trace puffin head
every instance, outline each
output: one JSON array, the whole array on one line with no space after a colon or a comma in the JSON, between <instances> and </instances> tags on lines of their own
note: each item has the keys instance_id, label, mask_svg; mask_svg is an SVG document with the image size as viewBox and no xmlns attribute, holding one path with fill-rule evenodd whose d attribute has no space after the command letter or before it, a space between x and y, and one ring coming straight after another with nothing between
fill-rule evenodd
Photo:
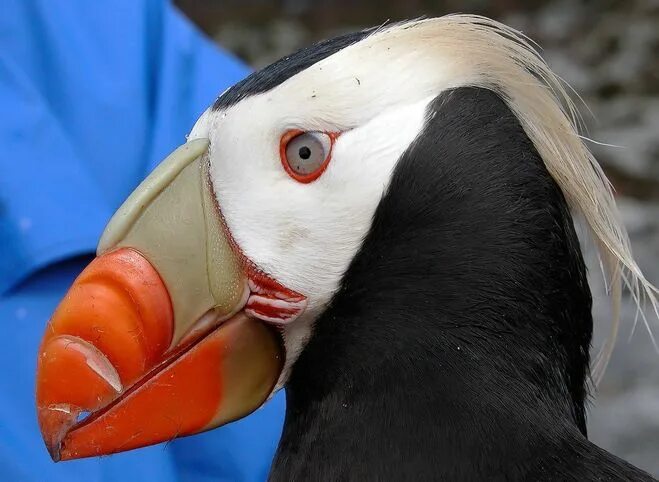
<instances>
[{"instance_id":1,"label":"puffin head","mask_svg":"<svg viewBox=\"0 0 659 482\"><path fill-rule=\"evenodd\" d=\"M200 117L185 144L172 153L131 195L112 218L99 242L97 258L82 272L52 316L40 349L36 390L40 427L53 459L61 460L115 453L210 429L252 413L297 373L296 390L311 367L337 365L350 354L350 363L375 371L374 359L412 360L404 353L461 349L445 340L462 340L465 353L497 338L515 364L515 341L529 378L551 376L564 385L576 408L583 403L591 329L590 296L570 213L580 213L593 234L617 301L623 269L635 290L653 291L634 262L607 180L578 134L562 84L519 33L483 17L457 15L390 25L328 40L280 60L231 87ZM308 383L322 386L325 375L318 373ZM573 410L581 427L584 413Z\"/></svg>"}]
</instances>

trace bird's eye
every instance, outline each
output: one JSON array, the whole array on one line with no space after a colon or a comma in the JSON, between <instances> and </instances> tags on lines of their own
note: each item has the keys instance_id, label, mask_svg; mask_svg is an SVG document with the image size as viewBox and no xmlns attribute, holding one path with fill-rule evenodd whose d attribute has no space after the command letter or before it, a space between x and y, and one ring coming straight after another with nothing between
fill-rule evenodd
<instances>
[{"instance_id":1,"label":"bird's eye","mask_svg":"<svg viewBox=\"0 0 659 482\"><path fill-rule=\"evenodd\" d=\"M289 175L299 182L306 183L310 182L318 178L326 168L331 156L331 152L336 135L322 132L311 131L307 132L299 131L290 131L282 136L280 147L280 154L282 163Z\"/></svg>"}]
</instances>

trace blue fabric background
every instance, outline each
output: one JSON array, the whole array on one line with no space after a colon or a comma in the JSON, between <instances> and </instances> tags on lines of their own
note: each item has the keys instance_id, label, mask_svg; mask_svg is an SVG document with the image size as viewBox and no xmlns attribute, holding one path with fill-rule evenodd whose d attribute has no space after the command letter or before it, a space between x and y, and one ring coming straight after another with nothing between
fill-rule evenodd
<instances>
[{"instance_id":1,"label":"blue fabric background","mask_svg":"<svg viewBox=\"0 0 659 482\"><path fill-rule=\"evenodd\" d=\"M114 210L148 172L184 139L196 119L220 92L249 73L245 66L210 43L165 0L2 0L0 11L0 328L0 480L27 481L254 481L265 480L280 432L284 409L283 393L247 419L211 432L116 456L52 464L41 440L36 420L33 393L37 348L48 317L77 274L89 260L103 228Z\"/></svg>"}]
</instances>

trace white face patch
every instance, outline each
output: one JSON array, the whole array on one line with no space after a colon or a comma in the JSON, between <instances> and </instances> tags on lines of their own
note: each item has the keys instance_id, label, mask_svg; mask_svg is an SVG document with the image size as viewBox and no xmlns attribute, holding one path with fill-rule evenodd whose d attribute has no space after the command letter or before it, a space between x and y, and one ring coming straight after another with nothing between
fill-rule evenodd
<instances>
[{"instance_id":1,"label":"white face patch","mask_svg":"<svg viewBox=\"0 0 659 482\"><path fill-rule=\"evenodd\" d=\"M282 166L279 149L281 136L291 129L314 130L337 132L337 126L329 123L319 124L322 113L312 116L308 122L298 118L294 124L283 119L273 105L278 93L276 89L270 93L249 98L224 112L206 112L191 136L207 135L210 139L211 178L216 196L228 228L244 255L266 273L288 288L307 297L308 305L302 316L284 328L283 334L287 357L282 383L309 335L313 320L323 311L337 289L348 266L357 253L370 227L373 214L387 187L395 164L423 127L430 98L408 105L392 106L368 121L343 132L335 141L330 162L321 176L314 181L306 184L293 179ZM289 103L290 99L281 99L281 103ZM256 120L253 112L261 112Z\"/></svg>"}]
</instances>

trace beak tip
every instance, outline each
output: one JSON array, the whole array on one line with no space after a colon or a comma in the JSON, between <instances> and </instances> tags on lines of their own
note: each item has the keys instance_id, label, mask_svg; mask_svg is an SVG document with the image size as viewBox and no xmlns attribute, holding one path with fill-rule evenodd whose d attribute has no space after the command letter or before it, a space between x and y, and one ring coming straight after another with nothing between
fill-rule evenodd
<instances>
[{"instance_id":1,"label":"beak tip","mask_svg":"<svg viewBox=\"0 0 659 482\"><path fill-rule=\"evenodd\" d=\"M51 458L53 462L57 463L57 462L61 461L61 456L60 445L59 443L51 444L53 445L46 443L46 447Z\"/></svg>"},{"instance_id":2,"label":"beak tip","mask_svg":"<svg viewBox=\"0 0 659 482\"><path fill-rule=\"evenodd\" d=\"M75 423L77 412L65 410L55 410L47 408L39 410L39 420L42 436L47 450L51 458L54 462L58 462L62 460L62 441L65 437L70 427Z\"/></svg>"}]
</instances>

